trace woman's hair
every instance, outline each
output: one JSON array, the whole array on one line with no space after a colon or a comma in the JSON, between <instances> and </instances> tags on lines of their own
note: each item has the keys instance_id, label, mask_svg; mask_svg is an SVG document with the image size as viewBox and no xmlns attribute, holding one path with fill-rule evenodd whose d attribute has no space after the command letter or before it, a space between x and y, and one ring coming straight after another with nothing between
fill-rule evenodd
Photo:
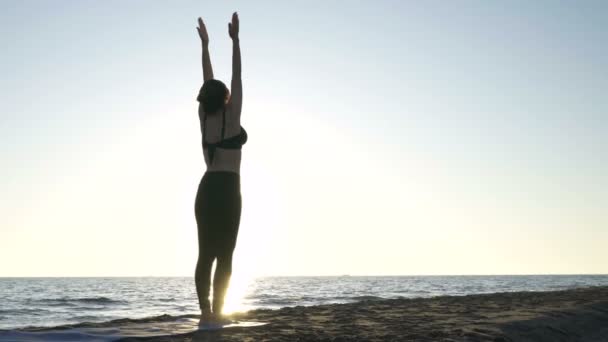
<instances>
[{"instance_id":1,"label":"woman's hair","mask_svg":"<svg viewBox=\"0 0 608 342\"><path fill-rule=\"evenodd\" d=\"M218 80L214 79L206 80L200 90L197 100L202 104L204 112L209 113L215 113L225 105L229 93L228 89L224 83Z\"/></svg>"}]
</instances>

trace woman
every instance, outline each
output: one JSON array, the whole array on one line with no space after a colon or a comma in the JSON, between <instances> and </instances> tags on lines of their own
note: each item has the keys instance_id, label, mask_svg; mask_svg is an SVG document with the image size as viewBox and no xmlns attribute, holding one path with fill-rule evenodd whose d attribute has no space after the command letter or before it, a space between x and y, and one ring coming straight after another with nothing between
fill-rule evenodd
<instances>
[{"instance_id":1,"label":"woman","mask_svg":"<svg viewBox=\"0 0 608 342\"><path fill-rule=\"evenodd\" d=\"M239 20L236 11L229 26L229 34L233 43L231 92L221 81L214 79L208 48L209 40L206 28L201 18L198 18L198 31L202 44L202 59L204 82L198 95L203 151L207 169L199 185L195 202L195 214L198 230L199 254L195 274L195 280L201 313L201 321L220 319L225 296L232 270L232 258L237 238L241 212L240 178L241 148L247 139L247 134L240 124L242 97L241 66L239 40ZM213 299L211 304L209 298L212 262L216 259L216 268L213 280Z\"/></svg>"}]
</instances>

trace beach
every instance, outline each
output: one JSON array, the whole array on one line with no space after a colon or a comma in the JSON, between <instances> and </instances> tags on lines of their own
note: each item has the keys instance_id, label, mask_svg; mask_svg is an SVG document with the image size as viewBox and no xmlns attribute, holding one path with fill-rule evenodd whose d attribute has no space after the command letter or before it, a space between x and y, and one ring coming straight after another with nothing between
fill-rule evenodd
<instances>
[{"instance_id":1,"label":"beach","mask_svg":"<svg viewBox=\"0 0 608 342\"><path fill-rule=\"evenodd\" d=\"M231 315L231 319L243 322L265 322L263 326L241 327L227 327L216 330L196 330L197 315L187 315L178 317L166 315L143 319L125 319L102 323L85 323L53 328L29 329L20 330L21 335L0 335L0 339L12 336L17 340L21 337L33 340L36 335L55 340L78 338L73 333L91 337L98 336L100 340L116 340L120 336L122 341L608 341L608 286L544 292L512 292L458 296L443 296L430 298L365 300L354 303L288 307L276 310L261 309Z\"/></svg>"}]
</instances>

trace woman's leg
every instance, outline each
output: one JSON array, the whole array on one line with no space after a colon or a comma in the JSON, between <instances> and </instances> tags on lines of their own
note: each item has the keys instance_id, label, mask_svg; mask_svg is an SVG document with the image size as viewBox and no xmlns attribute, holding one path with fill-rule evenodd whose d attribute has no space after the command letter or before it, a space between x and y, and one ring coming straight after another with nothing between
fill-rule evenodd
<instances>
[{"instance_id":1,"label":"woman's leg","mask_svg":"<svg viewBox=\"0 0 608 342\"><path fill-rule=\"evenodd\" d=\"M195 279L196 289L199 301L200 310L202 315L209 315L211 312L211 307L209 299L211 270L214 257L209 251L208 249L204 250L200 250L195 272Z\"/></svg>"},{"instance_id":2,"label":"woman's leg","mask_svg":"<svg viewBox=\"0 0 608 342\"><path fill-rule=\"evenodd\" d=\"M221 315L223 309L226 292L229 285L231 275L232 271L232 251L228 252L221 255L218 255L217 260L216 268L213 280L213 305L212 310L215 315Z\"/></svg>"},{"instance_id":3,"label":"woman's leg","mask_svg":"<svg viewBox=\"0 0 608 342\"><path fill-rule=\"evenodd\" d=\"M211 315L211 307L209 299L211 270L213 262L215 258L212 248L213 241L210 233L211 223L210 217L211 211L210 204L212 200L210 197L209 188L206 184L210 180L206 174L199 185L195 202L195 216L197 225L198 239L198 258L195 271L195 283L202 317Z\"/></svg>"},{"instance_id":4,"label":"woman's leg","mask_svg":"<svg viewBox=\"0 0 608 342\"><path fill-rule=\"evenodd\" d=\"M223 309L226 292L228 288L232 272L232 261L238 233L239 229L242 203L240 191L239 175L231 175L228 179L226 187L230 194L225 204L220 212L222 220L218 231L222 234L218 237L216 255L217 259L215 272L213 282L213 300L212 307L214 315L221 315Z\"/></svg>"}]
</instances>

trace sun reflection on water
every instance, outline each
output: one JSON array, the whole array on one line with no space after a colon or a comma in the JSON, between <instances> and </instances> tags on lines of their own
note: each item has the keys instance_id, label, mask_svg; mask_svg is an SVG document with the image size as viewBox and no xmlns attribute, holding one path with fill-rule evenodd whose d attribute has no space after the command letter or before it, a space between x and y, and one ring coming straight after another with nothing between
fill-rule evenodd
<instances>
[{"instance_id":1,"label":"sun reflection on water","mask_svg":"<svg viewBox=\"0 0 608 342\"><path fill-rule=\"evenodd\" d=\"M254 277L250 275L240 274L234 274L231 280L225 300L224 308L222 313L229 314L237 312L243 312L251 309L251 307L245 304L245 298L252 290L251 286L254 280Z\"/></svg>"}]
</instances>

